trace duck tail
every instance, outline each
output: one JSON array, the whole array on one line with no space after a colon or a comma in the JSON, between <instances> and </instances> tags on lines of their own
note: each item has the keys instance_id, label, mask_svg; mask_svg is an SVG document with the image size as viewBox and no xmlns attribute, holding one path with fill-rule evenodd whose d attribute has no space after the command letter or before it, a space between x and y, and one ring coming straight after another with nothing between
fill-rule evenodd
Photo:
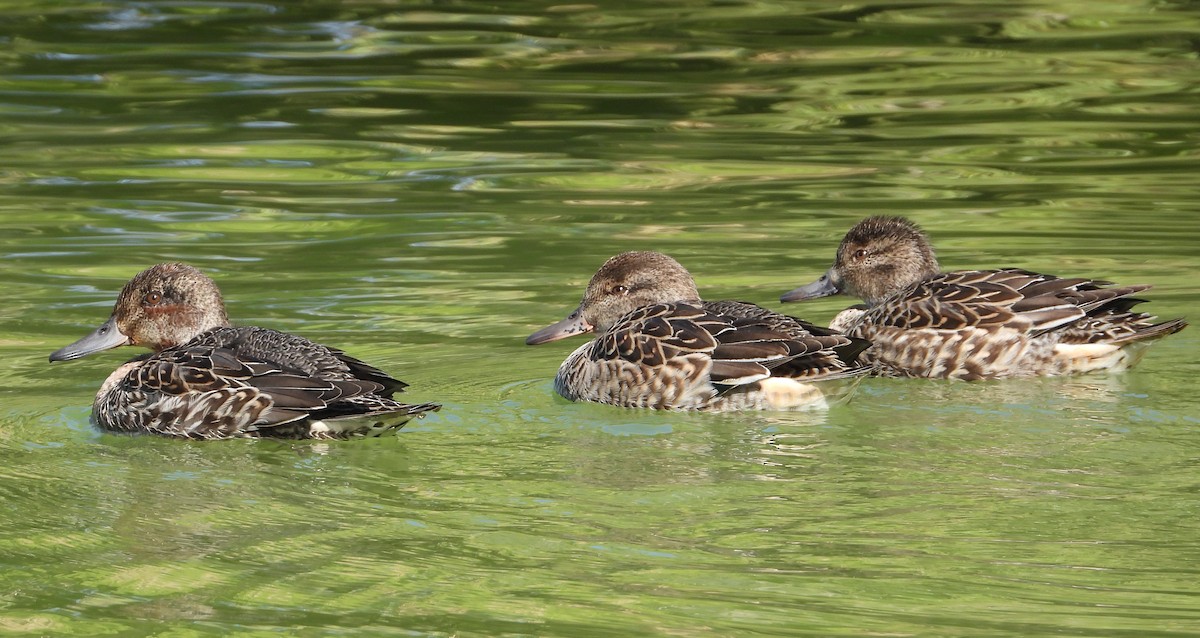
<instances>
[{"instance_id":1,"label":"duck tail","mask_svg":"<svg viewBox=\"0 0 1200 638\"><path fill-rule=\"evenodd\" d=\"M833 349L848 366L862 365L858 358L865 350L872 346L872 342L868 340L855 337L847 337L851 343Z\"/></svg>"},{"instance_id":2,"label":"duck tail","mask_svg":"<svg viewBox=\"0 0 1200 638\"><path fill-rule=\"evenodd\" d=\"M1183 318L1178 318L1172 320L1166 321L1141 328L1119 340L1112 342L1118 345L1143 341L1155 340L1178 332L1182 330L1188 326L1188 322Z\"/></svg>"}]
</instances>

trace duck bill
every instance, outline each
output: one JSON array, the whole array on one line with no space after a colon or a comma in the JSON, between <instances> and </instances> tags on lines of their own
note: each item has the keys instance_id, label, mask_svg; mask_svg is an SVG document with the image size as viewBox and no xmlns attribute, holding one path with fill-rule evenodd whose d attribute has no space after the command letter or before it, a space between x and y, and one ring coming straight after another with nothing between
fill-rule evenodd
<instances>
[{"instance_id":1,"label":"duck bill","mask_svg":"<svg viewBox=\"0 0 1200 638\"><path fill-rule=\"evenodd\" d=\"M785 303L831 296L843 292L840 285L831 269L814 282L794 289L782 295L779 301Z\"/></svg>"},{"instance_id":2,"label":"duck bill","mask_svg":"<svg viewBox=\"0 0 1200 638\"><path fill-rule=\"evenodd\" d=\"M583 334L593 331L593 326L582 318L581 309L577 309L566 318L556 323L537 331L529 336L526 340L526 345L537 345L558 340L578 334Z\"/></svg>"},{"instance_id":3,"label":"duck bill","mask_svg":"<svg viewBox=\"0 0 1200 638\"><path fill-rule=\"evenodd\" d=\"M117 328L115 317L110 317L110 319L86 336L73 343L58 350L51 354L49 358L50 362L71 360L83 357L98 352L125 345L130 345L130 339Z\"/></svg>"}]
</instances>

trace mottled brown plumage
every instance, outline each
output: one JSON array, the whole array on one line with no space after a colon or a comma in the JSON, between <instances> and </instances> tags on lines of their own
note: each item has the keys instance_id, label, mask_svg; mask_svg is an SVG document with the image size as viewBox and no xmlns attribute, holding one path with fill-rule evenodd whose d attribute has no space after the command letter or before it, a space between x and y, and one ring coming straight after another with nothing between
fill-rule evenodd
<instances>
[{"instance_id":1,"label":"mottled brown plumage","mask_svg":"<svg viewBox=\"0 0 1200 638\"><path fill-rule=\"evenodd\" d=\"M1112 287L1111 282L1084 278L1067 279L1018 269L941 272L927 237L914 223L899 217L871 217L851 228L839 247L834 266L817 281L782 295L784 303L844 292L862 298L866 304L843 311L830 326L874 343L865 356L881 375L942 378L979 379L1065 374L1124 369L1137 363L1150 341L1183 329L1188 324L1182 318L1155 324L1153 316L1130 309L1144 300L1131 296L1150 288L1149 284Z\"/></svg>"},{"instance_id":2,"label":"mottled brown plumage","mask_svg":"<svg viewBox=\"0 0 1200 638\"><path fill-rule=\"evenodd\" d=\"M257 327L230 327L219 291L212 280L187 264L159 264L135 276L122 290L109 320L93 333L51 355L51 361L72 359L121 345L141 345L155 350L123 364L103 383L93 405L92 419L100 428L124 432L143 432L196 439L217 439L241 437L335 438L378 433L400 427L412 417L438 408L437 404L403 404L391 398L406 385L381 371L342 352L294 335Z\"/></svg>"},{"instance_id":3,"label":"mottled brown plumage","mask_svg":"<svg viewBox=\"0 0 1200 638\"><path fill-rule=\"evenodd\" d=\"M651 252L632 252L614 256L591 279L579 308L565 319L530 336L526 343L534 345L585 332L595 332L599 337L575 350L559 368L554 388L566 398L631 407L710 410L757 409L791 409L823 406L847 396L865 370L856 359L867 343L746 303L729 301L701 302L690 273L669 256Z\"/></svg>"}]
</instances>

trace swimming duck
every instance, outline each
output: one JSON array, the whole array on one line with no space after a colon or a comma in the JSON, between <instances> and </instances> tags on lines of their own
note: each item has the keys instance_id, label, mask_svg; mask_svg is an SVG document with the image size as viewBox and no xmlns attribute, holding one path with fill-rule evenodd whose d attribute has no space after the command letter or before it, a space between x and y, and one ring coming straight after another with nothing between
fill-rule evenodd
<instances>
[{"instance_id":1,"label":"swimming duck","mask_svg":"<svg viewBox=\"0 0 1200 638\"><path fill-rule=\"evenodd\" d=\"M1129 368L1139 360L1149 342L1183 329L1188 324L1181 318L1154 324L1155 317L1130 310L1144 300L1130 296L1150 288L1149 284L1112 287L1112 282L1083 278L1062 278L1015 268L942 272L928 238L918 226L903 217L876 216L862 220L849 231L840 244L834 264L819 280L781 295L782 303L845 293L861 298L866 303L841 312L830 327L873 342L865 358L877 366L876 373L885 376L952 378L969 380L1057 375Z\"/></svg>"},{"instance_id":2,"label":"swimming duck","mask_svg":"<svg viewBox=\"0 0 1200 638\"><path fill-rule=\"evenodd\" d=\"M868 343L747 303L732 301L702 302L691 274L673 258L657 252L626 252L610 258L593 276L578 308L563 320L531 334L525 343L536 345L583 333L595 333L598 337L575 350L560 367L555 378L555 390L567 399L642 408L721 411L743 409L802 409L820 407L847 397L867 369L856 360Z\"/></svg>"},{"instance_id":3,"label":"swimming duck","mask_svg":"<svg viewBox=\"0 0 1200 638\"><path fill-rule=\"evenodd\" d=\"M104 429L121 432L142 432L196 439L263 437L326 439L378 434L401 426L414 416L439 409L439 404L403 404L392 399L406 384L353 357L298 336L259 327L231 327L217 284L197 269L181 263L161 263L136 275L122 288L110 318L90 334L50 355L50 362L70 360L123 345L145 346L153 350L122 365L103 382L93 404L92 421Z\"/></svg>"}]
</instances>

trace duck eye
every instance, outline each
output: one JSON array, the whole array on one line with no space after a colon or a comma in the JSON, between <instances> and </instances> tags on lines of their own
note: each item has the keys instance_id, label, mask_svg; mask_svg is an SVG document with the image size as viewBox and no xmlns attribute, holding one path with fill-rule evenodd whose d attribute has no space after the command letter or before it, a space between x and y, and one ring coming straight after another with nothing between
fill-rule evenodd
<instances>
[{"instance_id":1,"label":"duck eye","mask_svg":"<svg viewBox=\"0 0 1200 638\"><path fill-rule=\"evenodd\" d=\"M146 294L144 298L144 304L148 306L153 306L158 304L162 299L162 294L156 291L153 291Z\"/></svg>"},{"instance_id":2,"label":"duck eye","mask_svg":"<svg viewBox=\"0 0 1200 638\"><path fill-rule=\"evenodd\" d=\"M866 249L862 249L860 248L854 252L853 257L859 260L863 259L867 256L868 252Z\"/></svg>"},{"instance_id":3,"label":"duck eye","mask_svg":"<svg viewBox=\"0 0 1200 638\"><path fill-rule=\"evenodd\" d=\"M623 285L616 285L611 290L612 294L616 294L621 295L629 293L629 288Z\"/></svg>"}]
</instances>

